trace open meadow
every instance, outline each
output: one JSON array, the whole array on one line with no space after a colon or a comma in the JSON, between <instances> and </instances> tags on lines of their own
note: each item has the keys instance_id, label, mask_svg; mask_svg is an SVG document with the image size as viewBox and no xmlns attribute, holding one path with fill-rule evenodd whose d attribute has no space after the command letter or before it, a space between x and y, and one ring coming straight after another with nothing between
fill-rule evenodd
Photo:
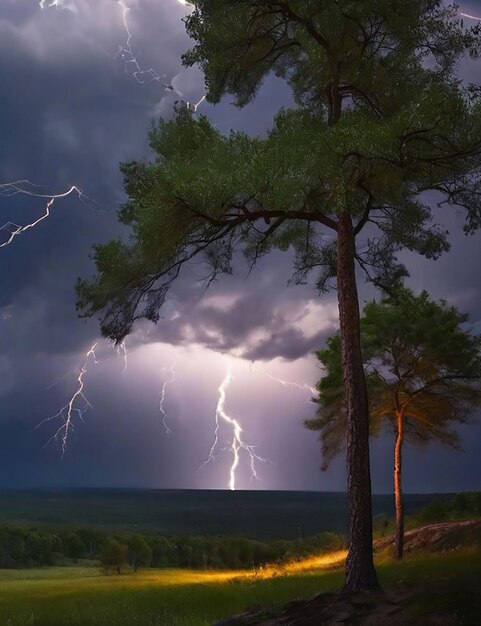
<instances>
[{"instance_id":1,"label":"open meadow","mask_svg":"<svg viewBox=\"0 0 481 626\"><path fill-rule=\"evenodd\" d=\"M95 567L49 568L25 570L0 570L0 624L7 626L210 626L220 619L257 605L270 606L284 603L295 598L309 598L320 592L340 591L344 574L338 560L344 556L338 553L324 557L320 563L312 560L281 569L268 569L259 572L247 571L148 570L126 575L105 575ZM403 607L412 613L411 623L425 623L434 606L456 620L442 623L467 625L476 623L475 618L480 610L481 553L475 549L464 549L456 552L411 555L401 564L384 555L378 557L378 569L382 584L389 594L408 593ZM417 597L409 598L411 590Z\"/></svg>"}]
</instances>

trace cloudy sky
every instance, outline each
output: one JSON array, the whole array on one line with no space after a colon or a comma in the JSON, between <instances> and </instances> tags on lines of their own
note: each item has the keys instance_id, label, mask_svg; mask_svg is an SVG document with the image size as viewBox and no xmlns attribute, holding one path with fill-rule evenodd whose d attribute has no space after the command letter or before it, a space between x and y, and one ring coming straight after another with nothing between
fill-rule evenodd
<instances>
[{"instance_id":1,"label":"cloudy sky","mask_svg":"<svg viewBox=\"0 0 481 626\"><path fill-rule=\"evenodd\" d=\"M213 444L219 388L230 369L233 377L226 389L225 410L242 425L244 440L261 459L257 462L258 481L251 479L248 450L241 450L235 485L241 489L345 490L344 459L337 459L328 472L320 473L320 453L315 434L304 430L301 422L314 414L310 389L321 373L312 354L338 326L335 292L319 298L313 286L288 286L292 259L279 253L266 257L249 277L241 263L235 275L222 278L206 292L201 285L202 267L192 267L174 288L158 325L141 324L127 340L128 362L99 336L96 320L79 320L75 310L74 280L94 273L89 256L92 245L124 234L114 212L124 198L118 164L123 161L150 158L146 135L153 120L170 116L176 99L197 103L204 93L201 72L181 68L180 55L190 46L181 20L189 8L177 0L58 0L57 7L49 0L0 0L0 180L1 244L17 226L32 222L44 213L47 196L68 191L72 185L83 191L55 201L48 218L0 249L0 487L59 486L130 486L156 488L227 488L229 481L231 431L222 423L212 461L203 465ZM452 250L436 263L405 255L414 290L426 289L436 298L444 297L470 315L474 325L481 317L481 234L465 239L460 233L460 217L447 214L441 217L451 231ZM469 426L461 432L465 451L462 455L433 446L426 452L409 451L404 474L407 492L481 489L480 426ZM278 107L291 104L290 92L281 81L267 80L254 103L239 111L227 99L215 107L203 102L199 108L222 132L239 128L255 135L265 134ZM89 410L73 413L74 425L63 458L61 437L50 439L64 422L58 413L74 394L87 350L97 341L96 356L87 358L84 391L90 407L79 396L74 407ZM392 439L388 436L373 442L373 488L377 493L390 491ZM480 61L464 63L459 72L465 79L481 81ZM462 4L466 13L481 14L481 1ZM360 279L361 302L374 294ZM28 193L11 194L15 180L18 188ZM164 414L158 407L164 391ZM151 70L136 76L135 69Z\"/></svg>"}]
</instances>

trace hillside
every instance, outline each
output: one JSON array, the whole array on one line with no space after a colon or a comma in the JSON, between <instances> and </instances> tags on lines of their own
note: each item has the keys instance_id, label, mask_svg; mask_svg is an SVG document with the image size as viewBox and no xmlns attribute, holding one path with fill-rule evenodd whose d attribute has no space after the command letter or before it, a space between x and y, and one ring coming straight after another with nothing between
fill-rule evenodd
<instances>
[{"instance_id":1,"label":"hillside","mask_svg":"<svg viewBox=\"0 0 481 626\"><path fill-rule=\"evenodd\" d=\"M446 626L474 625L473 617L481 611L481 581L479 577L479 559L472 554L478 565L474 572L462 566L463 551L467 549L478 556L481 548L481 519L430 524L407 532L405 544L406 556L403 562L398 562L396 579L378 593L360 594L348 597L338 593L322 593L309 600L293 601L276 609L252 610L220 621L215 626L314 626L347 623L362 626L389 626L442 624ZM429 559L428 553L451 552L448 559L440 560L444 565L434 577L423 572L419 559ZM375 540L375 553L381 553L394 544L394 536Z\"/></svg>"},{"instance_id":2,"label":"hillside","mask_svg":"<svg viewBox=\"0 0 481 626\"><path fill-rule=\"evenodd\" d=\"M460 547L476 545L481 547L481 519L474 520L449 521L425 525L421 527L406 531L404 535L404 549L405 553L419 552L433 552L459 549ZM391 536L378 539L374 542L374 548L375 552L381 552L388 547L394 545L394 536Z\"/></svg>"}]
</instances>

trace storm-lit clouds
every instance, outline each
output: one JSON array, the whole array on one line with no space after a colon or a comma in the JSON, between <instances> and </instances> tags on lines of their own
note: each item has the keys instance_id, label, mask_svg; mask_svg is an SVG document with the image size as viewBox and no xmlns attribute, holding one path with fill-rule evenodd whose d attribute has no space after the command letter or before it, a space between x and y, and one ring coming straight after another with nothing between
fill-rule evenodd
<instances>
[{"instance_id":1,"label":"storm-lit clouds","mask_svg":"<svg viewBox=\"0 0 481 626\"><path fill-rule=\"evenodd\" d=\"M228 353L251 361L268 360L279 357L292 361L313 353L338 326L337 302L334 293L320 300L312 285L287 286L293 270L289 254L273 253L258 264L247 277L248 266L237 258L235 274L221 278L206 290L204 282L194 281L192 276L184 276L178 285L173 288L158 325L142 324L131 340L134 344L157 341L181 345L199 344L217 352Z\"/></svg>"},{"instance_id":2,"label":"storm-lit clouds","mask_svg":"<svg viewBox=\"0 0 481 626\"><path fill-rule=\"evenodd\" d=\"M2 389L2 440L9 451L2 455L3 484L131 484L155 486L223 486L223 463L196 473L212 442L212 428L218 385L224 375L229 351L255 359L272 337L273 355L292 359L314 350L318 329L302 326L314 294L312 288L291 289L289 298L283 293L290 275L290 263L284 261L281 272L272 272L268 264L247 281L245 267L236 275L214 285L207 294L196 280L195 267L175 286L159 326L142 325L128 342L131 362L125 374L121 375L118 356L106 342L99 351L99 364L91 366L85 378L87 396L95 407L86 414L60 466L58 447L42 447L59 424L53 421L33 430L44 418L55 414L72 394L83 353L99 333L96 320L78 320L75 311L74 279L94 272L89 257L91 245L126 233L116 222L114 208L123 198L118 161L150 157L146 133L156 115L171 116L173 104L180 96L154 81L140 86L132 75L132 67L116 55L127 37L117 1L85 2L70 3L74 11L62 7L39 11L35 3L2 3L0 10L0 75L3 85L0 124L4 140L0 157L0 181L26 178L46 186L45 192L57 193L73 183L104 205L95 210L71 198L56 203L48 220L16 240L14 245L2 250L2 265L9 268L2 278L0 341L6 375ZM189 46L180 18L187 9L167 1L129 3L128 24L132 34L132 48L143 68L152 67L187 100L198 101L204 91L199 71L182 69L180 55ZM263 134L283 97L289 103L286 87L274 80L271 87L279 102L272 102L269 93L263 95L264 103L256 112L235 110L226 102L216 109L215 123L226 132L232 126ZM185 373L180 363L178 384L171 386L166 404L174 433L168 441L159 426L158 402L163 368L171 363L167 343L182 351L198 344L196 367ZM44 212L44 200L22 196L1 199L2 215L25 224ZM144 343L160 346L158 363L142 368L135 365ZM204 369L214 350L221 351L218 373L207 383ZM258 423L251 438L263 431L261 415L251 409L242 418ZM283 411L272 400L256 403L277 416ZM305 342L301 348L290 345L292 328ZM194 380L201 380L194 416L192 408ZM271 467L271 479L264 486L280 486ZM298 428L303 415L295 416L294 433ZM317 456L317 445L311 442L312 460ZM308 399L303 398L307 417L311 410ZM87 473L83 468L86 457L92 460ZM277 434L282 448L284 427ZM335 310L328 305L330 324ZM284 421L290 421L283 401ZM253 374L244 383L251 387ZM238 384L231 386L234 399ZM184 460L196 458L192 466ZM203 105L205 113L214 107Z\"/></svg>"},{"instance_id":3,"label":"storm-lit clouds","mask_svg":"<svg viewBox=\"0 0 481 626\"><path fill-rule=\"evenodd\" d=\"M37 0L2 0L0 7L0 136L0 183L25 178L45 186L47 192L59 193L74 183L102 205L92 208L71 197L55 204L49 219L0 251L2 274L0 296L0 399L2 403L0 466L1 485L67 484L209 487L224 487L228 456L198 471L210 448L218 387L233 357L234 379L229 390L228 407L241 419L248 442L258 444L258 453L275 461L260 468L263 482L250 485L248 467L241 467L241 487L344 489L343 463L340 459L326 475L318 472L320 461L316 436L302 428L302 421L315 412L307 392L280 386L267 375L313 385L321 373L312 354L337 327L336 292L319 297L313 285L287 286L292 274L292 257L278 252L263 259L250 275L244 260L235 258L235 274L222 277L205 292L202 267L188 267L170 293L159 324L140 323L127 341L131 359L124 375L121 359L106 341L100 344L98 365L92 365L86 377L88 399L93 403L61 464L57 447L42 447L54 431L48 425L32 430L44 417L55 414L73 391L82 356L99 333L97 320L80 320L75 313L75 279L92 275L91 244L128 234L117 222L114 209L125 200L118 162L150 158L147 136L151 123L160 115L169 117L178 95L157 82L137 83L130 65L116 53L127 44L121 6L114 0L66 0L58 7L40 10ZM175 0L130 0L128 17L132 49L143 69L151 67L188 100L196 103L204 93L200 71L182 68L180 55L190 46L181 19L188 9ZM456 223L451 223L453 250L436 264L405 255L415 290L422 287L473 314L473 321L481 319L480 236L463 239ZM269 77L254 103L239 111L227 99L215 107L204 102L200 107L222 133L234 128L263 136L280 106L293 103L287 86L280 80ZM1 220L26 223L44 212L44 200L19 196L0 199ZM173 432L168 439L160 423L158 404L163 375L174 360L179 359L177 380L169 387L166 407ZM375 444L373 472L375 489L390 489L390 458ZM461 69L471 81L481 79L479 67L470 62ZM469 448L465 457L456 457L464 468L474 461L475 449ZM359 277L361 301L375 294ZM407 490L416 490L415 472L407 469ZM439 467L446 454L431 454L432 466ZM432 490L446 484L431 475ZM469 11L480 9L472 1Z\"/></svg>"}]
</instances>

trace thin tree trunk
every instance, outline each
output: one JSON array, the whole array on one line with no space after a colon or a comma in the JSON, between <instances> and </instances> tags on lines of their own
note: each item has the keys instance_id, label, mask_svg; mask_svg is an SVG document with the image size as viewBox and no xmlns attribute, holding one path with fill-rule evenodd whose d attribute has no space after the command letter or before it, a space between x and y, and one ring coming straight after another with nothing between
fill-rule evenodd
<instances>
[{"instance_id":1,"label":"thin tree trunk","mask_svg":"<svg viewBox=\"0 0 481 626\"><path fill-rule=\"evenodd\" d=\"M337 284L345 394L347 410L347 471L348 493L349 535L349 549L347 557L344 592L354 592L378 589L379 585L373 563L371 486L369 452L369 416L367 394L360 343L360 320L355 271L355 241L351 216L346 211L339 216L338 227L337 254Z\"/></svg>"},{"instance_id":2,"label":"thin tree trunk","mask_svg":"<svg viewBox=\"0 0 481 626\"><path fill-rule=\"evenodd\" d=\"M397 412L397 433L394 454L394 471L393 475L395 503L396 530L395 539L395 554L397 559L402 559L403 555L404 535L404 513L402 495L402 455L403 433L403 417L401 412Z\"/></svg>"}]
</instances>

